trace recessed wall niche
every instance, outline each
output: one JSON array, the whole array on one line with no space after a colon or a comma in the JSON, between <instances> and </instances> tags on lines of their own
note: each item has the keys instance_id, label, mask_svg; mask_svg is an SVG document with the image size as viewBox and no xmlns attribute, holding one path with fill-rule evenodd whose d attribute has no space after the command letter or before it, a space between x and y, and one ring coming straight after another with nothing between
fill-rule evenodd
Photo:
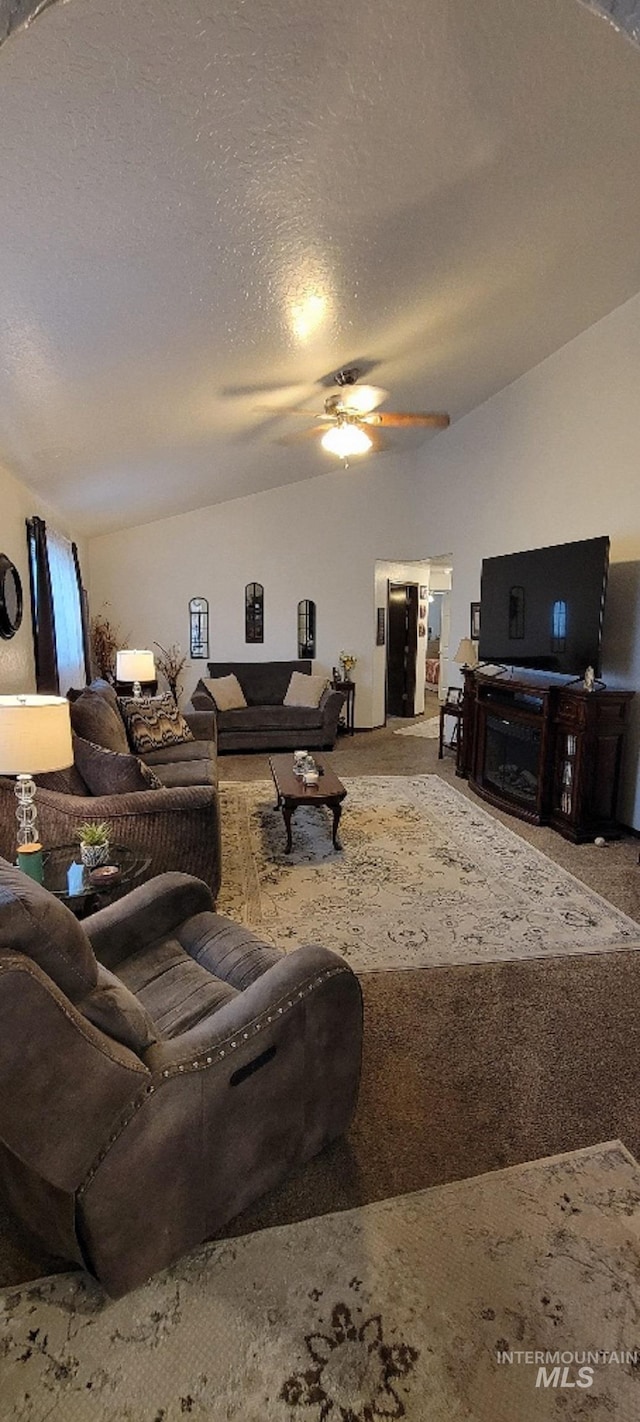
<instances>
[{"instance_id":1,"label":"recessed wall niche","mask_svg":"<svg viewBox=\"0 0 640 1422\"><path fill-rule=\"evenodd\" d=\"M255 644L264 642L264 586L256 581L245 585L245 642Z\"/></svg>"},{"instance_id":2,"label":"recessed wall niche","mask_svg":"<svg viewBox=\"0 0 640 1422\"><path fill-rule=\"evenodd\" d=\"M298 603L297 616L298 657L302 659L314 659L316 654L316 605L314 601L305 598Z\"/></svg>"}]
</instances>

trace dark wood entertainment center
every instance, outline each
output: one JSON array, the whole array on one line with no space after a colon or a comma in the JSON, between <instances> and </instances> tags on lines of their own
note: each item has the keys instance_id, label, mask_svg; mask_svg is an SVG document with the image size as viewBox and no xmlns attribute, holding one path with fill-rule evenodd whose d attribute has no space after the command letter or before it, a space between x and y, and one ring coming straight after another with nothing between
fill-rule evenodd
<instances>
[{"instance_id":1,"label":"dark wood entertainment center","mask_svg":"<svg viewBox=\"0 0 640 1422\"><path fill-rule=\"evenodd\" d=\"M616 808L623 740L628 707L634 693L630 691L599 689L588 692L581 683L563 683L542 673L519 670L499 672L481 669L465 671L462 730L458 745L457 774L465 776L476 793L491 804L534 824L548 824L573 842L618 837Z\"/></svg>"}]
</instances>

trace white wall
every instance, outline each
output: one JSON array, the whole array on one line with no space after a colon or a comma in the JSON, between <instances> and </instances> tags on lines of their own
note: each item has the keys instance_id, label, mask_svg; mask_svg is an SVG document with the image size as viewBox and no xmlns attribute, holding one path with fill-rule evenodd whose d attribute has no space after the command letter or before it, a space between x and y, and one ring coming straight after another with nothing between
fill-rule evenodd
<instances>
[{"instance_id":1,"label":"white wall","mask_svg":"<svg viewBox=\"0 0 640 1422\"><path fill-rule=\"evenodd\" d=\"M416 527L413 459L400 460L389 454L345 470L340 467L318 478L90 540L90 603L94 614L108 602L108 614L130 637L132 646L176 643L188 651L188 600L195 595L210 599L210 661L287 659L297 657L297 605L300 598L313 598L317 607L317 664L329 673L344 649L356 654L356 726L372 726L375 641L374 572L376 559L417 559L422 529ZM250 580L263 583L265 591L265 642L247 647L244 638L244 587ZM184 680L186 698L206 669L205 662L189 662Z\"/></svg>"},{"instance_id":2,"label":"white wall","mask_svg":"<svg viewBox=\"0 0 640 1422\"><path fill-rule=\"evenodd\" d=\"M611 566L603 642L603 675L609 685L640 688L640 295L598 323L427 446L419 457L423 494L416 490L430 544L452 549L453 576L451 645L469 633L469 602L479 599L481 561L486 556L605 534L611 537ZM640 787L638 781L638 749L640 742L640 694L633 704L619 812L623 821L640 828Z\"/></svg>"},{"instance_id":3,"label":"white wall","mask_svg":"<svg viewBox=\"0 0 640 1422\"><path fill-rule=\"evenodd\" d=\"M30 600L30 589L25 520L35 515L42 517L60 531L74 538L65 520L0 465L0 553L6 554L15 565L21 578L23 594L23 616L21 625L15 636L8 641L0 640L0 695L35 690L35 675ZM82 561L84 550L79 543L79 552Z\"/></svg>"},{"instance_id":4,"label":"white wall","mask_svg":"<svg viewBox=\"0 0 640 1422\"><path fill-rule=\"evenodd\" d=\"M176 641L187 648L187 602L192 595L208 596L211 606L211 659L288 658L296 655L296 605L302 596L315 599L318 611L318 662L329 671L342 647L358 655L356 722L361 727L380 723L375 636L374 567L376 560L411 562L450 552L453 571L451 647L469 632L469 603L479 599L481 562L484 556L609 533L613 545L603 651L604 674L609 684L640 688L640 295L624 305L421 450L401 461L388 454L345 472L341 468L314 480L92 540L89 551L93 610L108 600L111 612L139 645ZM634 704L620 806L620 817L640 828L638 765L640 695ZM253 579L265 583L265 644L252 649L244 645L243 588ZM185 687L189 695L204 665L192 662ZM460 679L452 661L451 681Z\"/></svg>"}]
</instances>

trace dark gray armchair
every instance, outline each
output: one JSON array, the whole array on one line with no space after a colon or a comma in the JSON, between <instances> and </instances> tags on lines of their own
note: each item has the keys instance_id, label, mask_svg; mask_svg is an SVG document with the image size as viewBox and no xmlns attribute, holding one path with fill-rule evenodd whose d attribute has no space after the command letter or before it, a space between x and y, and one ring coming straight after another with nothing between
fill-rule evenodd
<instances>
[{"instance_id":1,"label":"dark gray armchair","mask_svg":"<svg viewBox=\"0 0 640 1422\"><path fill-rule=\"evenodd\" d=\"M176 873L162 875L80 924L57 899L0 859L0 1183L12 1209L53 1253L88 1268L114 1298L123 1294L219 1230L231 1218L347 1128L355 1106L360 1070L362 1018L359 982L343 960L323 947L307 946L286 954L259 941L250 931L212 912L211 893L202 881Z\"/></svg>"}]
</instances>

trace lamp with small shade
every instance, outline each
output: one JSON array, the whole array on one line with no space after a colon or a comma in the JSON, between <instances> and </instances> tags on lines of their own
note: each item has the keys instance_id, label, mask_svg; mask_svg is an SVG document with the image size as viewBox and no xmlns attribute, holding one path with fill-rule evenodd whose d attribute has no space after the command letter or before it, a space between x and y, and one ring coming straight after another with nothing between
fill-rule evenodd
<instances>
[{"instance_id":1,"label":"lamp with small shade","mask_svg":"<svg viewBox=\"0 0 640 1422\"><path fill-rule=\"evenodd\" d=\"M478 666L478 655L475 643L470 638L461 638L454 660L459 665L463 668L472 669Z\"/></svg>"},{"instance_id":2,"label":"lamp with small shade","mask_svg":"<svg viewBox=\"0 0 640 1422\"><path fill-rule=\"evenodd\" d=\"M17 799L18 845L22 846L38 842L37 813L33 775L68 768L73 762L73 756L69 704L65 698L33 694L0 696L0 773L16 777L15 793Z\"/></svg>"},{"instance_id":3,"label":"lamp with small shade","mask_svg":"<svg viewBox=\"0 0 640 1422\"><path fill-rule=\"evenodd\" d=\"M141 694L141 683L155 681L155 661L153 652L149 650L131 649L124 649L117 652L116 661L116 678L118 682L133 683L133 696L138 698Z\"/></svg>"}]
</instances>

